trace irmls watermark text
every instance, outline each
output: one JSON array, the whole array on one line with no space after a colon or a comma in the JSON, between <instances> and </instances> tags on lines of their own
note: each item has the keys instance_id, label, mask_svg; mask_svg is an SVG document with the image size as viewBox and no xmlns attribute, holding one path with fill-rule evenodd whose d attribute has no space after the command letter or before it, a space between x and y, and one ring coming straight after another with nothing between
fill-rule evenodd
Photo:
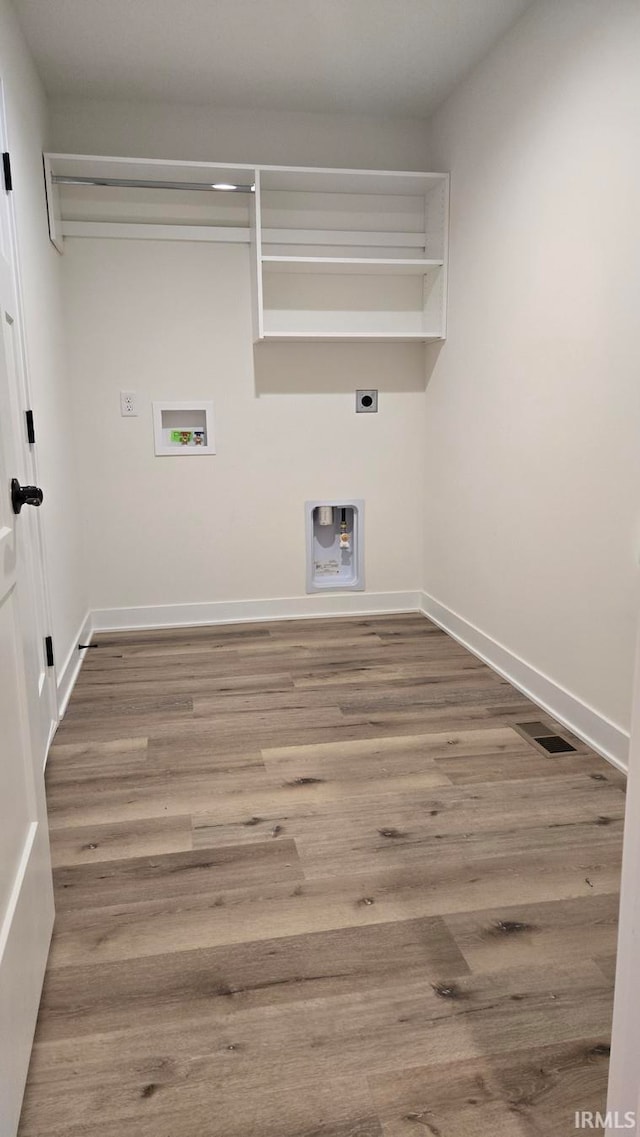
<instances>
[{"instance_id":1,"label":"irmls watermark text","mask_svg":"<svg viewBox=\"0 0 640 1137\"><path fill-rule=\"evenodd\" d=\"M615 1111L604 1113L588 1111L575 1111L575 1128L585 1130L599 1130L603 1129L616 1132L636 1130L636 1114L633 1110L622 1113Z\"/></svg>"}]
</instances>

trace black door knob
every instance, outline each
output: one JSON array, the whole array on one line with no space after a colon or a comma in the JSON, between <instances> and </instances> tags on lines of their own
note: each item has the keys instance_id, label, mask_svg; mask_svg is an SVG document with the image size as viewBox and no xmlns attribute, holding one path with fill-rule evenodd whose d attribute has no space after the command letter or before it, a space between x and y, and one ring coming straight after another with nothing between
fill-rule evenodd
<instances>
[{"instance_id":1,"label":"black door knob","mask_svg":"<svg viewBox=\"0 0 640 1137\"><path fill-rule=\"evenodd\" d=\"M22 506L26 504L38 507L42 504L43 498L43 491L39 487L30 485L21 486L17 478L13 478L11 484L11 493L12 505L14 514L20 514Z\"/></svg>"}]
</instances>

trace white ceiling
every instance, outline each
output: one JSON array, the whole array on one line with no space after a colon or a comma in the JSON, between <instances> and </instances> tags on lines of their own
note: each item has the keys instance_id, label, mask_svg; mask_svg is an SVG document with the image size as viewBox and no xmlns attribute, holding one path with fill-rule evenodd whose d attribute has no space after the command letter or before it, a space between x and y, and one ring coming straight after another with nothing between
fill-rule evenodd
<instances>
[{"instance_id":1,"label":"white ceiling","mask_svg":"<svg viewBox=\"0 0 640 1137\"><path fill-rule=\"evenodd\" d=\"M48 93L87 98L162 100L224 106L423 117L428 116L532 0L13 0Z\"/></svg>"}]
</instances>

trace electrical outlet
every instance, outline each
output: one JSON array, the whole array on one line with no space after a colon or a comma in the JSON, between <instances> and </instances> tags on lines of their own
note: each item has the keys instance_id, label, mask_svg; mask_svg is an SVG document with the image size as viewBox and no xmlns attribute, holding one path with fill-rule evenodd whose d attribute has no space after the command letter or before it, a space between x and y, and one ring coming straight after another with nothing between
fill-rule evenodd
<instances>
[{"instance_id":1,"label":"electrical outlet","mask_svg":"<svg viewBox=\"0 0 640 1137\"><path fill-rule=\"evenodd\" d=\"M120 391L120 405L121 415L124 417L135 417L138 415L137 402L137 397L135 392L128 391Z\"/></svg>"},{"instance_id":2,"label":"electrical outlet","mask_svg":"<svg viewBox=\"0 0 640 1137\"><path fill-rule=\"evenodd\" d=\"M356 413L377 413L378 407L378 391L374 389L367 390L356 390Z\"/></svg>"}]
</instances>

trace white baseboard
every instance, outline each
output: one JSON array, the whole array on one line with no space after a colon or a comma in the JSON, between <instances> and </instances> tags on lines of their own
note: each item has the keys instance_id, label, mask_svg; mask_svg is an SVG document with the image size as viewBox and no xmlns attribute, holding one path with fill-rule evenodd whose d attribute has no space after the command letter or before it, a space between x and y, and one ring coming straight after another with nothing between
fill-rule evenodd
<instances>
[{"instance_id":1,"label":"white baseboard","mask_svg":"<svg viewBox=\"0 0 640 1137\"><path fill-rule=\"evenodd\" d=\"M405 592L317 594L299 597L240 601L228 601L105 609L94 610L92 614L93 632L191 626L337 616L370 615L418 611L420 593L412 591Z\"/></svg>"},{"instance_id":2,"label":"white baseboard","mask_svg":"<svg viewBox=\"0 0 640 1137\"><path fill-rule=\"evenodd\" d=\"M57 688L58 710L59 720L63 718L65 712L83 660L83 654L78 649L78 643L90 643L93 628L92 615L89 611L85 617L79 629L67 658L57 675Z\"/></svg>"},{"instance_id":3,"label":"white baseboard","mask_svg":"<svg viewBox=\"0 0 640 1137\"><path fill-rule=\"evenodd\" d=\"M60 717L58 713L58 717L52 720L50 726L49 734L44 753L42 765L43 771L45 771L51 746L60 722Z\"/></svg>"},{"instance_id":4,"label":"white baseboard","mask_svg":"<svg viewBox=\"0 0 640 1137\"><path fill-rule=\"evenodd\" d=\"M422 613L506 679L514 686L616 767L626 773L628 768L629 733L606 718L575 695L571 693L462 617L423 592L420 596L419 606Z\"/></svg>"}]
</instances>

